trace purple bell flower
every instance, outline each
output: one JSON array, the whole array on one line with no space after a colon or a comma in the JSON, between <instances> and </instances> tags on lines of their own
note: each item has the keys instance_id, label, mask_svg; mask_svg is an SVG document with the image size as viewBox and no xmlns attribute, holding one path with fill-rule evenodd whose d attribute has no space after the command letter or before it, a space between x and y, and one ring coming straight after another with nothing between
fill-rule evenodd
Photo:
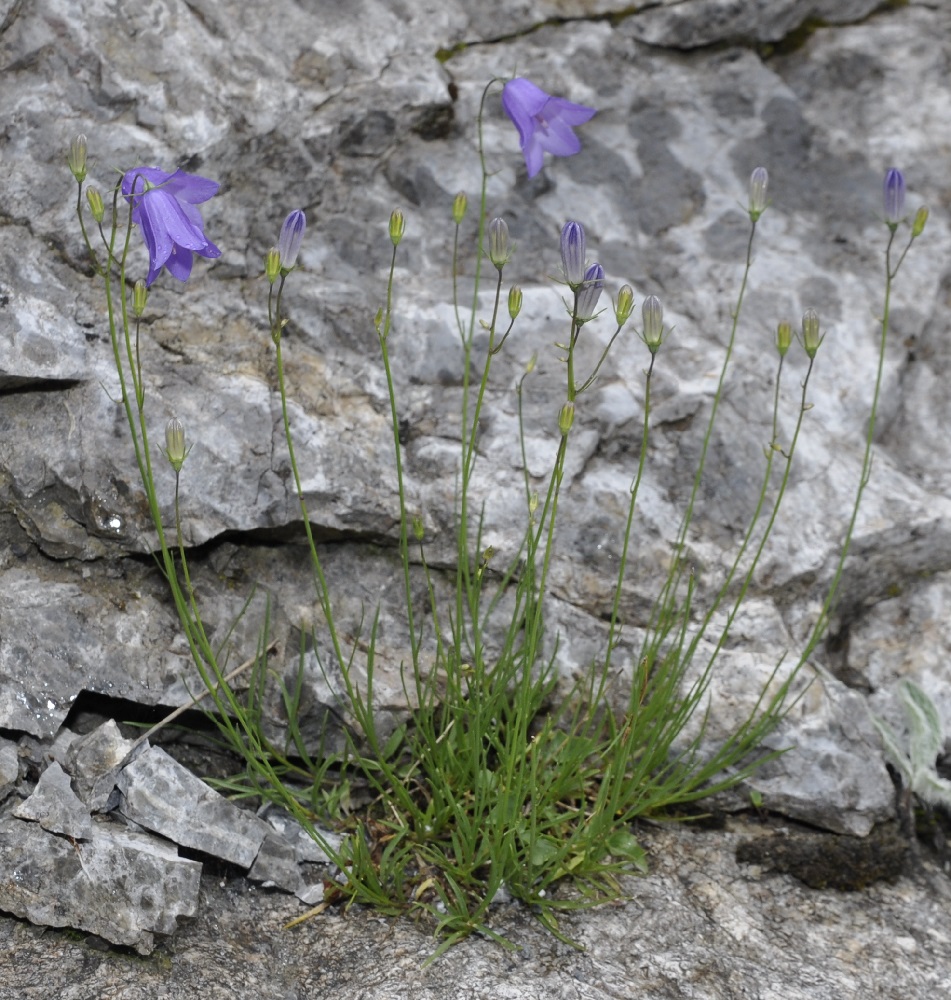
<instances>
[{"instance_id":1,"label":"purple bell flower","mask_svg":"<svg viewBox=\"0 0 951 1000\"><path fill-rule=\"evenodd\" d=\"M151 285L165 266L177 280L186 281L191 273L194 252L207 258L218 258L222 253L204 234L202 217L196 205L208 200L218 192L219 184L206 178L179 171L169 173L153 167L138 167L125 173L121 186L123 195L132 205L132 221L141 227L150 260L150 267L146 280L147 287Z\"/></svg>"},{"instance_id":2,"label":"purple bell flower","mask_svg":"<svg viewBox=\"0 0 951 1000\"><path fill-rule=\"evenodd\" d=\"M302 242L306 227L306 215L301 209L290 212L283 223L277 247L280 259L281 268L289 271L295 266Z\"/></svg>"},{"instance_id":3,"label":"purple bell flower","mask_svg":"<svg viewBox=\"0 0 951 1000\"><path fill-rule=\"evenodd\" d=\"M518 129L521 147L529 177L535 176L542 167L544 150L558 156L569 156L580 152L581 144L572 128L590 120L596 113L596 109L573 103L563 98L550 96L525 78L514 78L505 84L502 94L502 108Z\"/></svg>"},{"instance_id":4,"label":"purple bell flower","mask_svg":"<svg viewBox=\"0 0 951 1000\"><path fill-rule=\"evenodd\" d=\"M886 223L893 228L904 216L904 212L906 188L904 177L901 171L896 168L890 168L886 174L883 187L883 198Z\"/></svg>"},{"instance_id":5,"label":"purple bell flower","mask_svg":"<svg viewBox=\"0 0 951 1000\"><path fill-rule=\"evenodd\" d=\"M586 243L584 229L580 223L573 221L567 221L563 227L561 237L561 252L565 281L573 291L580 286L584 280Z\"/></svg>"},{"instance_id":6,"label":"purple bell flower","mask_svg":"<svg viewBox=\"0 0 951 1000\"><path fill-rule=\"evenodd\" d=\"M599 299L603 290L605 273L601 264L596 262L587 268L581 288L576 292L575 311L575 317L579 323L587 322L595 316Z\"/></svg>"}]
</instances>

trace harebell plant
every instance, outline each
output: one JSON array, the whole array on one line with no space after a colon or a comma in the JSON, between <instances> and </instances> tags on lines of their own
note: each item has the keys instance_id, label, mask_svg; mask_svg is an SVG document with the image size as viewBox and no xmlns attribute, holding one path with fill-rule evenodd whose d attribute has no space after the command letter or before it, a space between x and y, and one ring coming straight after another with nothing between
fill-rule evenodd
<instances>
[{"instance_id":1,"label":"harebell plant","mask_svg":"<svg viewBox=\"0 0 951 1000\"><path fill-rule=\"evenodd\" d=\"M97 280L103 285L107 323L132 445L157 537L157 557L222 736L243 761L243 773L226 785L232 792L280 803L319 841L338 868L324 902L366 903L392 915L417 910L429 915L440 938L436 954L475 930L509 946L492 925L492 902L513 897L529 904L545 926L560 937L559 913L613 899L624 892L620 876L647 868L634 823L638 817L665 816L748 777L770 755L760 745L790 706L792 682L827 628L870 467L893 280L928 214L920 211L898 259L894 245L904 220L905 180L896 169L885 178L886 273L878 369L862 472L837 571L818 622L800 656L772 677L748 719L718 746L707 747L705 725L690 739L683 734L697 712L702 720L716 663L779 514L810 404L806 395L822 341L819 317L810 309L802 318L800 341L808 362L790 439L779 440L781 383L794 332L785 318L776 326L776 379L760 484L752 516L720 587L701 608L686 553L695 506L736 344L758 228L769 206L767 170L753 170L748 195L749 234L725 348L698 462L644 638L633 656L621 653L622 599L640 491L650 454L652 378L672 332L656 295L645 295L639 310L630 284L610 295L612 277L588 255L584 222L568 219L550 251L560 257L566 316L556 343L564 373L563 401L548 430L557 448L547 479L533 481L524 460L524 518L518 550L496 553L482 541L482 509L473 496L478 427L488 402L494 360L516 339L524 293L508 277L519 252L506 220L491 213L482 116L501 88L501 106L513 123L529 177L543 169L545 152L557 158L581 153L579 129L596 112L519 78L488 83L476 124L481 175L472 243L468 242L469 197L461 192L446 211L454 231L452 269L456 326L464 356L453 569L437 571L427 559L427 529L408 494L391 355L419 347L394 338L394 276L409 219L397 208L389 219L390 270L372 324L389 395L395 480L400 510L398 553L405 596L408 661L403 664L406 719L384 739L372 692L379 617L370 609L360 643L367 660L362 688L353 671L355 644L340 633L302 487L282 351L287 280L309 280L297 265L309 222L301 209L289 212L265 261L269 323L289 466L310 555L320 615L313 646L333 651L319 666L344 697L356 726L340 754L314 754L300 734L301 683L287 687L269 666L269 621L262 623L249 694L237 694L203 623L181 530L178 491L202 489L187 479L187 429L169 413L163 453L176 472L175 525L163 524L145 408L144 351L138 335L150 288L166 270L180 282L192 278L196 256L213 261L221 252L206 234L199 206L217 194L218 184L206 178L144 165L125 171L108 200L87 181L86 138L73 142L67 160L77 184L77 214ZM631 474L618 571L602 649L567 696L558 686L546 609L571 437L598 386L599 370L621 337L626 351L643 350L644 383L640 449ZM289 716L289 741L277 747L261 731L258 699L267 684L278 685ZM612 328L597 363L586 369L578 343L595 322ZM337 808L345 788L360 786L369 805L347 816ZM523 400L532 390L531 364L515 386L525 459ZM608 689L620 666L627 683L620 701ZM135 231L144 239L148 266L138 264ZM476 330L487 333L487 350L473 349ZM343 839L322 834L335 825Z\"/></svg>"}]
</instances>

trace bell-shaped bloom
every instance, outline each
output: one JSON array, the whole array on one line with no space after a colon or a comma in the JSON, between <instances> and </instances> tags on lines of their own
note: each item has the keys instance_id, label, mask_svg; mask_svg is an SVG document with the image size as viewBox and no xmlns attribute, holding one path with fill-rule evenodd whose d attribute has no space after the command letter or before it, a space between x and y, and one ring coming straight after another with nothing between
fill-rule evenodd
<instances>
[{"instance_id":1,"label":"bell-shaped bloom","mask_svg":"<svg viewBox=\"0 0 951 1000\"><path fill-rule=\"evenodd\" d=\"M151 263L145 283L150 287L164 267L179 281L186 281L191 273L194 252L206 258L218 258L222 252L206 238L201 214L195 206L210 199L219 191L219 184L211 180L179 170L171 174L154 167L138 167L124 173L121 187L123 195L132 205L132 221L141 227Z\"/></svg>"},{"instance_id":2,"label":"bell-shaped bloom","mask_svg":"<svg viewBox=\"0 0 951 1000\"><path fill-rule=\"evenodd\" d=\"M596 114L596 109L573 103L563 98L550 96L525 78L514 78L505 84L502 94L503 108L518 130L529 177L535 176L542 167L544 150L558 156L569 156L580 152L581 142L573 132L574 127L587 122Z\"/></svg>"}]
</instances>

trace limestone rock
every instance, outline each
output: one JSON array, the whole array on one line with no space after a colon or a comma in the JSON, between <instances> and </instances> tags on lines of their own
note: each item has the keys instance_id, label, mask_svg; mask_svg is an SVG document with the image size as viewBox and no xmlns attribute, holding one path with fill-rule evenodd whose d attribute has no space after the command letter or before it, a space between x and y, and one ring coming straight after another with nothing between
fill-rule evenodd
<instances>
[{"instance_id":1,"label":"limestone rock","mask_svg":"<svg viewBox=\"0 0 951 1000\"><path fill-rule=\"evenodd\" d=\"M175 849L151 836L123 831L114 825L93 823L91 840L75 843L45 831L38 824L3 815L0 819L6 877L0 883L0 909L37 923L57 927L76 927L147 954L154 949L154 934L173 934L180 916L191 916L196 912L201 865L178 857Z\"/></svg>"},{"instance_id":2,"label":"limestone rock","mask_svg":"<svg viewBox=\"0 0 951 1000\"><path fill-rule=\"evenodd\" d=\"M13 810L13 815L20 819L37 821L45 831L64 835L75 840L87 841L92 838L92 823L89 810L72 789L69 777L57 762L53 762L42 774L33 792Z\"/></svg>"},{"instance_id":3,"label":"limestone rock","mask_svg":"<svg viewBox=\"0 0 951 1000\"><path fill-rule=\"evenodd\" d=\"M180 845L201 851L245 868L250 867L270 830L266 823L231 803L174 760L162 748L150 747L122 770L116 783L122 794L118 808L125 818Z\"/></svg>"}]
</instances>

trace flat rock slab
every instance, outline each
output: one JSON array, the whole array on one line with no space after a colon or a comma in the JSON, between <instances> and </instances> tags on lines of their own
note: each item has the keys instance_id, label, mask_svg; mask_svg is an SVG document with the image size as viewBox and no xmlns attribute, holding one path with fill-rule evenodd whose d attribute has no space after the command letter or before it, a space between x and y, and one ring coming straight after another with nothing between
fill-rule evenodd
<instances>
[{"instance_id":1,"label":"flat rock slab","mask_svg":"<svg viewBox=\"0 0 951 1000\"><path fill-rule=\"evenodd\" d=\"M153 746L120 772L117 785L122 795L118 809L126 818L185 847L199 850L247 869L252 865L264 840L273 831L265 822L229 802L159 748Z\"/></svg>"},{"instance_id":2,"label":"flat rock slab","mask_svg":"<svg viewBox=\"0 0 951 1000\"><path fill-rule=\"evenodd\" d=\"M154 949L154 933L172 934L179 916L191 916L196 912L201 871L200 863L179 858L174 847L146 834L128 832L111 824L92 823L89 841L78 842L46 832L37 824L7 815L0 817L0 839L4 877L0 881L0 909L36 923L56 927L75 927L147 955ZM0 987L0 998L23 996ZM18 981L0 974L0 985ZM57 990L47 995L61 995Z\"/></svg>"}]
</instances>

